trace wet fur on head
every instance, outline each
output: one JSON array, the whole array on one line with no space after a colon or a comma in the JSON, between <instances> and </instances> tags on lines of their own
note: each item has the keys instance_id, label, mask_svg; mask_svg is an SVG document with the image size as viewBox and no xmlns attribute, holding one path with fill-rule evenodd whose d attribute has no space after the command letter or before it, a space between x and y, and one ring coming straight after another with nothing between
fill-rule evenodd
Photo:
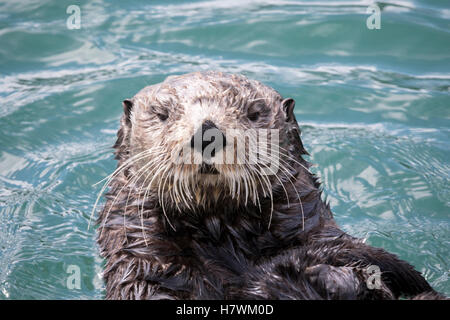
<instances>
[{"instance_id":1,"label":"wet fur on head","mask_svg":"<svg viewBox=\"0 0 450 320\"><path fill-rule=\"evenodd\" d=\"M98 218L98 241L106 263L104 274L108 299L321 299L391 299L428 292L420 297L440 297L413 267L381 249L373 248L346 234L337 227L329 207L321 198L320 185L302 156L307 154L300 139L300 131L293 112L295 102L291 99L284 99L274 90L258 82L241 76L214 72L206 72L170 77L162 83L145 88L130 100L123 101L124 111L114 148L119 167L108 177L102 192L107 188L106 202ZM205 120L212 121L222 133L229 129L270 128L280 130L280 169L274 174L265 178L257 174L258 169L247 163L240 165L215 165L218 175L206 175L199 172L199 165L179 165L174 160ZM371 265L380 266L382 283L378 289L369 290L366 284L368 276L364 270Z\"/></svg>"},{"instance_id":2,"label":"wet fur on head","mask_svg":"<svg viewBox=\"0 0 450 320\"><path fill-rule=\"evenodd\" d=\"M158 189L158 195L162 206L176 206L181 211L188 209L194 211L199 207L214 206L217 201L226 198L240 202L250 201L260 206L259 195L271 193L272 180L276 177L268 177L261 174L263 164L216 164L215 168L221 174L215 175L202 175L198 172L199 164L177 164L185 146L189 144L192 136L199 128L204 121L210 121L226 134L226 130L273 129L279 130L282 152L290 145L286 124L293 121L293 99L284 101L276 91L256 81L249 80L241 76L210 73L171 77L161 84L145 88L132 99L124 102L124 114L122 118L118 144L118 160L125 160L143 155L127 168L136 176L132 183L147 188L149 193ZM284 175L289 174L291 160L285 156L281 165ZM223 148L215 158L226 156L227 148ZM154 158L159 160L149 164ZM269 153L267 163L271 161Z\"/></svg>"}]
</instances>

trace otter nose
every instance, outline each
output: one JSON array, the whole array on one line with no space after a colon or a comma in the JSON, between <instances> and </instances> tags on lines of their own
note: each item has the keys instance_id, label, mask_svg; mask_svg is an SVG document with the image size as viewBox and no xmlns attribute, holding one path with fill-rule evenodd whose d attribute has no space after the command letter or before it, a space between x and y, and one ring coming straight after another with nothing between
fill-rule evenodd
<instances>
[{"instance_id":1,"label":"otter nose","mask_svg":"<svg viewBox=\"0 0 450 320\"><path fill-rule=\"evenodd\" d=\"M193 136L192 135L191 142L191 147L201 153L205 158L213 157L215 156L215 152L218 151L226 146L226 139L224 134L217 127L212 121L206 120Z\"/></svg>"}]
</instances>

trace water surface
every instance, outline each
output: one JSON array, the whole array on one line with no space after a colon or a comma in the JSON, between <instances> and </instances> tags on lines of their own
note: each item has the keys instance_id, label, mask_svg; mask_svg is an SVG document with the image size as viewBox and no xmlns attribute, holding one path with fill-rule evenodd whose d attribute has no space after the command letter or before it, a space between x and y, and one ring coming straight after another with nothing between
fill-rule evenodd
<instances>
[{"instance_id":1,"label":"water surface","mask_svg":"<svg viewBox=\"0 0 450 320\"><path fill-rule=\"evenodd\" d=\"M78 2L81 10L81 30L68 30L66 9L73 1L1 1L0 9L0 299L90 299L103 297L103 286L98 277L102 267L95 241L95 230L88 227L90 213L100 188L93 185L115 169L112 148L122 109L121 100L132 97L142 87L162 81L168 75L211 69L243 74L272 86L282 94L296 99L296 117L302 129L302 137L323 184L324 195L330 203L340 226L354 236L366 238L371 245L382 247L414 265L438 291L450 295L449 267L450 213L450 4L446 1L386 1L381 3L381 30L368 30L366 9L372 1L280 1L219 0L215 1L100 1ZM72 265L79 266L82 276L80 289L67 288L68 268Z\"/></svg>"}]
</instances>

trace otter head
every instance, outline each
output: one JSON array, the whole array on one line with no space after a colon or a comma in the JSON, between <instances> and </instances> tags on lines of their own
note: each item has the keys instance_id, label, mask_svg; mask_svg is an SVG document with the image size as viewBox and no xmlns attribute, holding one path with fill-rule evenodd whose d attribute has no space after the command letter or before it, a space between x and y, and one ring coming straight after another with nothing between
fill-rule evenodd
<instances>
[{"instance_id":1,"label":"otter head","mask_svg":"<svg viewBox=\"0 0 450 320\"><path fill-rule=\"evenodd\" d=\"M291 161L298 161L292 156L293 146L302 153L303 149L299 136L299 129L293 113L294 99L284 99L274 90L262 84L239 75L231 75L218 72L207 72L168 77L164 82L144 88L137 95L123 103L124 109L118 141L116 145L118 158L127 168L128 179L145 195L155 195L163 207L171 207L182 211L217 205L223 201L250 202L259 206L261 199L271 197L273 184L289 178Z\"/></svg>"}]
</instances>

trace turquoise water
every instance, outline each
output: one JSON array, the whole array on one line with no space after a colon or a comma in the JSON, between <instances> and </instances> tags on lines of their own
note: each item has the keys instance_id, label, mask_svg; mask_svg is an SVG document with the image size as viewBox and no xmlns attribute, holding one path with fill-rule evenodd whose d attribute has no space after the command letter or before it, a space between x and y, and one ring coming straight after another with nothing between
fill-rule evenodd
<instances>
[{"instance_id":1,"label":"turquoise water","mask_svg":"<svg viewBox=\"0 0 450 320\"><path fill-rule=\"evenodd\" d=\"M67 30L67 8L73 1L1 1L0 9L0 297L4 299L90 299L103 297L103 287L98 275L102 268L95 241L95 229L88 227L90 213L100 188L93 185L115 169L112 148L122 109L121 100L132 97L141 87L162 81L168 75L211 69L243 74L272 86L282 94L297 99L296 115L303 132L303 140L309 152L339 225L350 234L367 238L368 243L387 249L413 264L437 290L450 295L449 267L450 221L450 7L449 1L387 1L381 3L381 29L368 30L366 10L371 1L233 1L105 1L77 2L81 10L81 29ZM79 267L81 278L80 289L68 287L69 267Z\"/></svg>"}]
</instances>

